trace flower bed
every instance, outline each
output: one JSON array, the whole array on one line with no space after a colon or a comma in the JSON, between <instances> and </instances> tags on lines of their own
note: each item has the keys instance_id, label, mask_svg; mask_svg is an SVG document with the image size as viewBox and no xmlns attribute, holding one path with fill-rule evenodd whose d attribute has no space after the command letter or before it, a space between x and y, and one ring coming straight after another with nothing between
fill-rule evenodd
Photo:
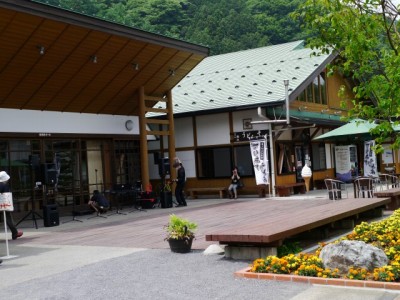
<instances>
[{"instance_id":1,"label":"flower bed","mask_svg":"<svg viewBox=\"0 0 400 300\"><path fill-rule=\"evenodd\" d=\"M390 217L384 220L370 223L364 222L356 226L351 233L333 242L336 243L342 240L355 240L364 242L370 244L383 250L389 259L388 265L374 269L372 273L365 269L357 268L350 265L347 274L340 274L338 270L332 270L324 267L319 257L319 253L326 244L322 242L314 254L290 254L282 257L272 256L256 259L252 264L249 269L242 270L253 275L245 276L239 273L235 275L254 278L258 276L256 273L267 273L275 279L278 277L270 275L279 275L283 274L292 276L313 277L324 279L333 279L333 282L338 279L345 279L353 281L371 281L391 283L400 281L400 210L396 210ZM346 285L342 283L339 285Z\"/></svg>"}]
</instances>

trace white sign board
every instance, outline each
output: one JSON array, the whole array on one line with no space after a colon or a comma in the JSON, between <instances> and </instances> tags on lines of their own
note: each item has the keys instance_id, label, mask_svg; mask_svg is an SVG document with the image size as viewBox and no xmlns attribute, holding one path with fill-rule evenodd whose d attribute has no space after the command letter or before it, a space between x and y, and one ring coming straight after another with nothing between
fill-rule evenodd
<instances>
[{"instance_id":1,"label":"white sign board","mask_svg":"<svg viewBox=\"0 0 400 300\"><path fill-rule=\"evenodd\" d=\"M13 199L12 194L11 192L7 192L5 193L1 193L0 196L0 211L12 211L14 210L13 203Z\"/></svg>"}]
</instances>

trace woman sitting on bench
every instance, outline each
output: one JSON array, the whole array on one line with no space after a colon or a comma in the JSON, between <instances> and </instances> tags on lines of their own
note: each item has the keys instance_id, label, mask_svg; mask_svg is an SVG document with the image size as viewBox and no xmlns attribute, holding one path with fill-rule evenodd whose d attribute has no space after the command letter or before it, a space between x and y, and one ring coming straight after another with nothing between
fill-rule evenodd
<instances>
[{"instance_id":1,"label":"woman sitting on bench","mask_svg":"<svg viewBox=\"0 0 400 300\"><path fill-rule=\"evenodd\" d=\"M234 167L232 171L231 183L228 189L229 194L229 198L232 199L234 196L234 199L237 199L237 190L239 183L240 178L237 167Z\"/></svg>"}]
</instances>

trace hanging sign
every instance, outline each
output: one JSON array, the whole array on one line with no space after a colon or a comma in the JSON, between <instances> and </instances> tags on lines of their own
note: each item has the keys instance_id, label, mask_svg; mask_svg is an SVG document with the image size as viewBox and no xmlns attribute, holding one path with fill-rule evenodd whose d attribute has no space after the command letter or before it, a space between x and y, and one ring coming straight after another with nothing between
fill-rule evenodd
<instances>
[{"instance_id":1,"label":"hanging sign","mask_svg":"<svg viewBox=\"0 0 400 300\"><path fill-rule=\"evenodd\" d=\"M0 196L0 211L12 211L14 210L13 203L13 199L12 194L11 192L7 192L5 193L1 193Z\"/></svg>"},{"instance_id":2,"label":"hanging sign","mask_svg":"<svg viewBox=\"0 0 400 300\"><path fill-rule=\"evenodd\" d=\"M267 145L265 140L254 140L250 142L250 148L255 175L256 185L269 184L269 165L267 153Z\"/></svg>"},{"instance_id":3,"label":"hanging sign","mask_svg":"<svg viewBox=\"0 0 400 300\"><path fill-rule=\"evenodd\" d=\"M371 140L372 141L365 141L364 146L364 176L369 176L376 177L378 176L377 165L377 160L375 152L373 150L374 144L375 146L375 141Z\"/></svg>"}]
</instances>

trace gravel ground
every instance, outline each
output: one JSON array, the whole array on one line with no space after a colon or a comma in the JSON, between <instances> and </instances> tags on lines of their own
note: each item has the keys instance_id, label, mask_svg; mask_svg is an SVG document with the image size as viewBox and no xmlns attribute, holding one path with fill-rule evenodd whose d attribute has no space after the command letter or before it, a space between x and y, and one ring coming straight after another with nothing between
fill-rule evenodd
<instances>
[{"instance_id":1,"label":"gravel ground","mask_svg":"<svg viewBox=\"0 0 400 300\"><path fill-rule=\"evenodd\" d=\"M172 299L178 300L183 299L199 300L210 299L267 299L286 300L310 288L309 284L291 283L234 278L233 273L248 266L250 262L229 260L220 255L203 255L202 251L193 251L187 254L179 254L173 253L168 250L145 250L121 257L105 260L54 275L32 280L5 288L0 293L0 299L81 299L161 299L165 300Z\"/></svg>"}]
</instances>

